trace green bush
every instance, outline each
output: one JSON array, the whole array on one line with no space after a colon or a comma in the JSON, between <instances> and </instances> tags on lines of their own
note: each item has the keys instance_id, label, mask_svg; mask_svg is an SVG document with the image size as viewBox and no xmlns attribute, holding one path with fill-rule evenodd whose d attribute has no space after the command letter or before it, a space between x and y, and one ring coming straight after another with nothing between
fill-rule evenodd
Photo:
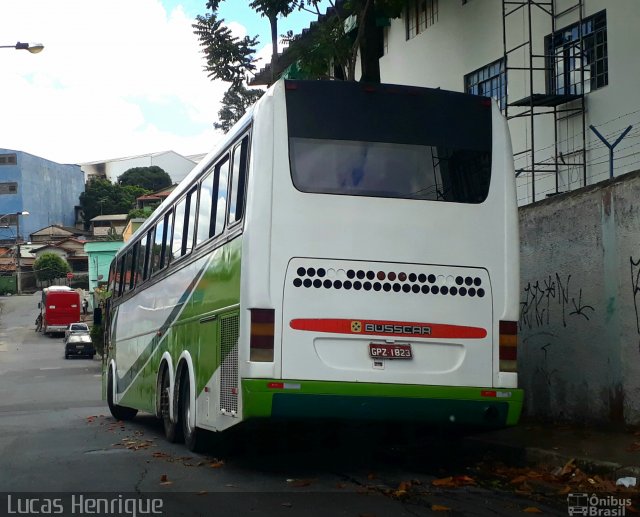
<instances>
[{"instance_id":1,"label":"green bush","mask_svg":"<svg viewBox=\"0 0 640 517\"><path fill-rule=\"evenodd\" d=\"M93 325L91 328L90 335L95 348L98 354L102 357L104 353L104 348L103 329L102 325Z\"/></svg>"}]
</instances>

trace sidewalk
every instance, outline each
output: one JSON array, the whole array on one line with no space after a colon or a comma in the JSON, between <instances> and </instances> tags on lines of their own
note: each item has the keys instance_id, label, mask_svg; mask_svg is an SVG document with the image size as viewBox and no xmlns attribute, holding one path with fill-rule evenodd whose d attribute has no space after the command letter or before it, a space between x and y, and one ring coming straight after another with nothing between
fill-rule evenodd
<instances>
[{"instance_id":1,"label":"sidewalk","mask_svg":"<svg viewBox=\"0 0 640 517\"><path fill-rule=\"evenodd\" d=\"M515 427L475 435L467 438L470 443L482 446L499 457L519 460L529 465L563 466L573 459L575 465L585 472L616 477L633 476L640 485L640 431L606 431L566 426L531 424L521 424Z\"/></svg>"}]
</instances>

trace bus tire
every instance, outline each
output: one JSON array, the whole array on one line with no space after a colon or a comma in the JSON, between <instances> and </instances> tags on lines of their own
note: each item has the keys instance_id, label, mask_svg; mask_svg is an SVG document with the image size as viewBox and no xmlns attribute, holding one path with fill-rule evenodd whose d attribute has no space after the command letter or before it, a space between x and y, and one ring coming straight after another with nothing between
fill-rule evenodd
<instances>
[{"instance_id":1,"label":"bus tire","mask_svg":"<svg viewBox=\"0 0 640 517\"><path fill-rule=\"evenodd\" d=\"M185 373L181 378L179 411L180 409L180 417L185 444L190 451L194 452L198 452L202 450L204 440L203 431L191 426L189 421L191 412L195 410L191 406L189 375Z\"/></svg>"},{"instance_id":2,"label":"bus tire","mask_svg":"<svg viewBox=\"0 0 640 517\"><path fill-rule=\"evenodd\" d=\"M116 420L127 421L133 419L137 414L138 410L133 408L126 407L115 404L113 398L113 370L111 367L109 370L107 385L107 400L109 409L112 415Z\"/></svg>"},{"instance_id":3,"label":"bus tire","mask_svg":"<svg viewBox=\"0 0 640 517\"><path fill-rule=\"evenodd\" d=\"M161 410L161 418L163 422L163 426L166 439L171 443L176 443L182 441L182 427L180 424L180 420L176 423L171 422L169 405L171 400L169 371L166 368L162 375L161 392L161 398L160 402Z\"/></svg>"}]
</instances>

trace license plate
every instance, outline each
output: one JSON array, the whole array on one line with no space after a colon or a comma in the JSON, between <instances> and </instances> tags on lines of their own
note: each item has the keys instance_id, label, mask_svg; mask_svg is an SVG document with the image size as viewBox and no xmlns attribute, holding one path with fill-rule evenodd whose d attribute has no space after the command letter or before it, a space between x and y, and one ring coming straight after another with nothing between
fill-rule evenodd
<instances>
[{"instance_id":1,"label":"license plate","mask_svg":"<svg viewBox=\"0 0 640 517\"><path fill-rule=\"evenodd\" d=\"M396 359L412 359L412 352L411 345L407 344L387 344L369 343L369 355L373 358Z\"/></svg>"},{"instance_id":2,"label":"license plate","mask_svg":"<svg viewBox=\"0 0 640 517\"><path fill-rule=\"evenodd\" d=\"M85 348L84 345L76 345L76 349L83 349Z\"/></svg>"}]
</instances>

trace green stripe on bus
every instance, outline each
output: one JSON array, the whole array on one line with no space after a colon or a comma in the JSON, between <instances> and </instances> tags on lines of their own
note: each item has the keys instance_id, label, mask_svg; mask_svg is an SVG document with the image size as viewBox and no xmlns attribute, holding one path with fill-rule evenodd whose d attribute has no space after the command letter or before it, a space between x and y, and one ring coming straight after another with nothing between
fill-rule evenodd
<instances>
[{"instance_id":1,"label":"green stripe on bus","mask_svg":"<svg viewBox=\"0 0 640 517\"><path fill-rule=\"evenodd\" d=\"M441 423L500 426L517 424L522 409L523 391L519 389L504 389L473 387L406 385L390 384L256 379L246 379L242 381L244 418L334 418L388 420L412 420ZM496 397L481 396L483 391L496 392ZM284 384L284 388L269 388L270 383L276 387Z\"/></svg>"},{"instance_id":2,"label":"green stripe on bus","mask_svg":"<svg viewBox=\"0 0 640 517\"><path fill-rule=\"evenodd\" d=\"M238 314L237 308L240 297L240 278L242 238L241 235L213 252L227 256L227 263L217 260L207 261L206 269L202 275L200 270L181 296L178 306L172 312L160 329L161 336L153 337L151 341L141 352L132 366L118 382L118 393L124 393L120 404L147 410L151 410L155 399L148 394L155 392L156 377L162 353L168 349L176 368L180 353L184 350L188 350L194 359L194 364L198 395L226 357L221 356L217 333L211 333L211 323L204 321L208 315L217 314L218 318L212 323L217 324L221 318L229 314Z\"/></svg>"}]
</instances>

